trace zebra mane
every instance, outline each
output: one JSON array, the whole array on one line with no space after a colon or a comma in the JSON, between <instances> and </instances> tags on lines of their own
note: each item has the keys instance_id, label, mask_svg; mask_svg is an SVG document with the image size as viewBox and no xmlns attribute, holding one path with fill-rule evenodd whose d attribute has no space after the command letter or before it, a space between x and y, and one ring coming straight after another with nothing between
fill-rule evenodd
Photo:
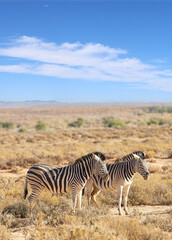
<instances>
[{"instance_id":1,"label":"zebra mane","mask_svg":"<svg viewBox=\"0 0 172 240\"><path fill-rule=\"evenodd\" d=\"M141 151L135 151L131 153L122 157L123 158L118 158L114 161L117 162L121 162L128 161L134 157L133 153L134 154L138 156L142 159L145 159L146 157L146 153Z\"/></svg>"},{"instance_id":2,"label":"zebra mane","mask_svg":"<svg viewBox=\"0 0 172 240\"><path fill-rule=\"evenodd\" d=\"M105 161L106 158L104 154L100 152L94 152L92 153L99 157L102 161Z\"/></svg>"},{"instance_id":3,"label":"zebra mane","mask_svg":"<svg viewBox=\"0 0 172 240\"><path fill-rule=\"evenodd\" d=\"M77 164L82 162L86 162L88 159L93 158L93 155L96 155L98 157L103 161L106 159L105 155L103 153L99 152L92 152L94 153L90 153L75 160L74 164Z\"/></svg>"},{"instance_id":4,"label":"zebra mane","mask_svg":"<svg viewBox=\"0 0 172 240\"><path fill-rule=\"evenodd\" d=\"M82 162L85 162L89 159L93 157L93 154L91 153L88 154L79 158L75 160L74 165Z\"/></svg>"},{"instance_id":5,"label":"zebra mane","mask_svg":"<svg viewBox=\"0 0 172 240\"><path fill-rule=\"evenodd\" d=\"M141 151L136 151L132 152L132 154L136 154L137 155L141 158L144 159L146 158L146 153Z\"/></svg>"},{"instance_id":6,"label":"zebra mane","mask_svg":"<svg viewBox=\"0 0 172 240\"><path fill-rule=\"evenodd\" d=\"M134 157L133 153L134 154L138 156L142 159L145 159L146 157L146 153L141 151L135 151L131 153L127 155L126 154L123 158L122 156L122 161L127 161Z\"/></svg>"}]
</instances>

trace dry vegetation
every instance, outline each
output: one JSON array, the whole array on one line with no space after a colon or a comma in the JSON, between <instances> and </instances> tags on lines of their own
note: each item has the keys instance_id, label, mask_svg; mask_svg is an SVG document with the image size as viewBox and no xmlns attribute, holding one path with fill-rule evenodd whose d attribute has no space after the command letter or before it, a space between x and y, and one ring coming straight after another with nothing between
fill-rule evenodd
<instances>
[{"instance_id":1,"label":"dry vegetation","mask_svg":"<svg viewBox=\"0 0 172 240\"><path fill-rule=\"evenodd\" d=\"M0 240L17 239L37 240L50 239L120 239L171 239L172 233L172 184L172 112L163 110L166 106L151 108L151 106L59 106L46 108L0 109L0 212L4 212L0 216ZM36 204L36 222L34 226L29 225L29 219L28 202L23 200L24 179L27 169L35 163L44 163L59 166L70 164L77 158L93 151L101 151L108 157L107 161L112 162L116 159L135 150L146 151L148 158L148 163L151 174L147 181L136 175L129 194L129 207L130 215L126 217L117 216L117 192L103 192L97 197L98 206L91 206L88 210L87 197L83 196L83 209L74 214L71 209L72 205L70 194L51 197L49 192L44 191ZM44 129L37 131L36 126L40 120L44 124Z\"/></svg>"}]
</instances>

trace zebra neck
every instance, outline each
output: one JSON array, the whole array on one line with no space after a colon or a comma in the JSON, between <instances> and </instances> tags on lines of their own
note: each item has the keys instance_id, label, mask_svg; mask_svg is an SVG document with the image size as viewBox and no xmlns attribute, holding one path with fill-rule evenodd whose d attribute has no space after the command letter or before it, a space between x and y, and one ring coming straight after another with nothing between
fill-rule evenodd
<instances>
[{"instance_id":1,"label":"zebra neck","mask_svg":"<svg viewBox=\"0 0 172 240\"><path fill-rule=\"evenodd\" d=\"M133 172L133 176L136 172L135 166L135 162L134 159L132 159L128 162L132 162L130 163L131 169L131 171Z\"/></svg>"},{"instance_id":2,"label":"zebra neck","mask_svg":"<svg viewBox=\"0 0 172 240\"><path fill-rule=\"evenodd\" d=\"M131 179L134 175L135 173L134 166L134 162L131 160L128 161L124 163L127 163L125 165L127 176L127 178Z\"/></svg>"},{"instance_id":3,"label":"zebra neck","mask_svg":"<svg viewBox=\"0 0 172 240\"><path fill-rule=\"evenodd\" d=\"M84 168L83 169L85 173L87 181L93 173L93 160L92 159L88 159L88 160L84 162Z\"/></svg>"},{"instance_id":4,"label":"zebra neck","mask_svg":"<svg viewBox=\"0 0 172 240\"><path fill-rule=\"evenodd\" d=\"M75 172L79 174L79 175L83 177L83 181L85 181L89 179L92 174L93 170L93 166L92 161L86 160L87 161L80 162L80 163L75 165Z\"/></svg>"}]
</instances>

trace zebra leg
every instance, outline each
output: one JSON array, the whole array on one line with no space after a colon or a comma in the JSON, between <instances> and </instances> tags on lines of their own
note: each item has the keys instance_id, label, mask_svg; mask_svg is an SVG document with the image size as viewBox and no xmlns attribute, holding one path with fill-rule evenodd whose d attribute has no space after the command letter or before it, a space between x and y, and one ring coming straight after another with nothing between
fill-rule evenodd
<instances>
[{"instance_id":1,"label":"zebra leg","mask_svg":"<svg viewBox=\"0 0 172 240\"><path fill-rule=\"evenodd\" d=\"M34 221L34 206L36 201L40 194L43 189L42 187L42 189L32 190L32 193L31 194L28 198L30 204L31 216L31 225Z\"/></svg>"},{"instance_id":2,"label":"zebra leg","mask_svg":"<svg viewBox=\"0 0 172 240\"><path fill-rule=\"evenodd\" d=\"M78 209L81 209L81 205L82 197L82 188L81 191L78 193L77 198Z\"/></svg>"},{"instance_id":3,"label":"zebra leg","mask_svg":"<svg viewBox=\"0 0 172 240\"><path fill-rule=\"evenodd\" d=\"M86 184L85 187L86 189L86 193L88 201L88 206L90 203L91 199L91 195L93 184L92 180L90 179L89 179Z\"/></svg>"},{"instance_id":4,"label":"zebra leg","mask_svg":"<svg viewBox=\"0 0 172 240\"><path fill-rule=\"evenodd\" d=\"M76 191L72 191L72 195L73 207L73 212L75 212L76 205L77 201L77 195Z\"/></svg>"},{"instance_id":5,"label":"zebra leg","mask_svg":"<svg viewBox=\"0 0 172 240\"><path fill-rule=\"evenodd\" d=\"M127 202L129 190L130 189L130 185L126 185L128 186L125 186L123 190L124 202L124 210L126 215L128 215Z\"/></svg>"},{"instance_id":6,"label":"zebra leg","mask_svg":"<svg viewBox=\"0 0 172 240\"><path fill-rule=\"evenodd\" d=\"M122 185L118 185L117 188L118 202L118 207L119 215L122 215L121 208L122 196L123 186Z\"/></svg>"},{"instance_id":7,"label":"zebra leg","mask_svg":"<svg viewBox=\"0 0 172 240\"><path fill-rule=\"evenodd\" d=\"M101 190L94 185L93 188L93 190L91 194L91 199L93 202L93 203L97 204L96 197L101 191Z\"/></svg>"},{"instance_id":8,"label":"zebra leg","mask_svg":"<svg viewBox=\"0 0 172 240\"><path fill-rule=\"evenodd\" d=\"M31 216L30 214L31 217L30 218L30 223L33 224L34 224L34 206L31 206L30 209Z\"/></svg>"}]
</instances>

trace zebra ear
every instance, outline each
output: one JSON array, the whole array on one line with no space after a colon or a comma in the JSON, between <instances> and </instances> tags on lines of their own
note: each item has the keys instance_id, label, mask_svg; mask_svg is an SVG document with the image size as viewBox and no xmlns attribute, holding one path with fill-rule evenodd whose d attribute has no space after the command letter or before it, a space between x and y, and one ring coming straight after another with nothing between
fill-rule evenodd
<instances>
[{"instance_id":1,"label":"zebra ear","mask_svg":"<svg viewBox=\"0 0 172 240\"><path fill-rule=\"evenodd\" d=\"M103 161L107 160L106 159L105 155L103 153L99 152L92 152L97 156Z\"/></svg>"},{"instance_id":2,"label":"zebra ear","mask_svg":"<svg viewBox=\"0 0 172 240\"><path fill-rule=\"evenodd\" d=\"M136 161L137 159L137 162L140 158L137 154L133 154L133 155Z\"/></svg>"},{"instance_id":3,"label":"zebra ear","mask_svg":"<svg viewBox=\"0 0 172 240\"><path fill-rule=\"evenodd\" d=\"M92 157L97 161L101 160L100 159L98 156L93 153L92 152Z\"/></svg>"}]
</instances>

